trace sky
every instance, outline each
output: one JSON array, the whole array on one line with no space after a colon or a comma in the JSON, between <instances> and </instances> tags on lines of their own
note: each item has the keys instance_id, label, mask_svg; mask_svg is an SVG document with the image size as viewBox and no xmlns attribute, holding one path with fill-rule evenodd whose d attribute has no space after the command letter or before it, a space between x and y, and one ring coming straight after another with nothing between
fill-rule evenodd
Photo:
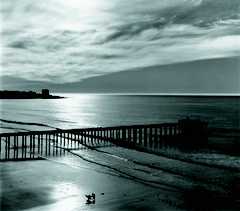
<instances>
[{"instance_id":1,"label":"sky","mask_svg":"<svg viewBox=\"0 0 240 211\"><path fill-rule=\"evenodd\" d=\"M56 83L66 83L80 81L84 79L127 70L148 67L216 58L240 57L240 0L124 0L44 0L40 1L26 0L2 0L1 5L1 35L0 39L1 55L1 76L9 76L20 77L25 79Z\"/></svg>"}]
</instances>

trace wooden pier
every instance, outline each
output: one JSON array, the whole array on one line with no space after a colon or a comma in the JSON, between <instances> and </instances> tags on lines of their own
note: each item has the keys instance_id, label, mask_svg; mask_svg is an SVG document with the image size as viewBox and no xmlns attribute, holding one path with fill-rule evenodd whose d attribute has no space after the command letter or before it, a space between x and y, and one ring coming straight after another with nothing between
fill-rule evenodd
<instances>
[{"instance_id":1,"label":"wooden pier","mask_svg":"<svg viewBox=\"0 0 240 211\"><path fill-rule=\"evenodd\" d=\"M15 160L29 160L52 156L60 156L65 154L69 150L75 150L88 147L89 148L94 148L114 145L131 148L142 149L157 149L169 146L183 146L206 142L207 137L206 132L207 128L207 124L198 120L194 120L184 119L186 120L181 120L176 123L158 124L138 125L111 127L103 127L76 129L60 130L37 131L0 134L0 161Z\"/></svg>"}]
</instances>

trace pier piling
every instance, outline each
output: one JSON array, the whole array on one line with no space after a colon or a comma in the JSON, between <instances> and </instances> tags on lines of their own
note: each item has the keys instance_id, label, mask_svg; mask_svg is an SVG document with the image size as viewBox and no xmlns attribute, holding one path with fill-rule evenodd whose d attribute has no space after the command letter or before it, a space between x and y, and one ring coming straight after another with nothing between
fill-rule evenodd
<instances>
[{"instance_id":1,"label":"pier piling","mask_svg":"<svg viewBox=\"0 0 240 211\"><path fill-rule=\"evenodd\" d=\"M40 131L23 132L13 133L4 133L0 134L0 161L9 160L16 160L37 159L43 156L57 156L65 154L66 149L78 149L88 147L99 147L117 145L128 147L139 147L147 149L158 149L167 146L193 145L195 144L194 140L205 142L207 141L207 124L204 122L186 119L187 120L181 120L177 123L142 125L123 126L103 128L103 127L79 129L62 130Z\"/></svg>"}]
</instances>

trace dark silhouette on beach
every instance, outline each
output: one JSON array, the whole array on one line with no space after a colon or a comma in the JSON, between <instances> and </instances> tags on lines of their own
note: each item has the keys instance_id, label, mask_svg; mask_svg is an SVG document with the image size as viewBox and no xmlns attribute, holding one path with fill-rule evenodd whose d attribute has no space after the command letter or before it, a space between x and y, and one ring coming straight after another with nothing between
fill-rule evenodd
<instances>
[{"instance_id":1,"label":"dark silhouette on beach","mask_svg":"<svg viewBox=\"0 0 240 211\"><path fill-rule=\"evenodd\" d=\"M87 197L86 204L95 204L95 201L96 197L95 193L90 194L92 195L88 194L90 195L85 195L86 199Z\"/></svg>"}]
</instances>

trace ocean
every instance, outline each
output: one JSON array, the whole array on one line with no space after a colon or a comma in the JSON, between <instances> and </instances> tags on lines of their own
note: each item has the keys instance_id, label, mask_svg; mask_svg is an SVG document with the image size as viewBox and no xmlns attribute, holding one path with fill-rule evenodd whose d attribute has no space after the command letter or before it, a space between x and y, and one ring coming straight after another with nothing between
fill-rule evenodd
<instances>
[{"instance_id":1,"label":"ocean","mask_svg":"<svg viewBox=\"0 0 240 211\"><path fill-rule=\"evenodd\" d=\"M32 130L43 130L55 128L67 129L72 128L116 126L123 125L157 123L176 122L180 119L188 117L208 121L209 127L220 128L231 128L240 129L240 97L220 97L206 96L202 97L184 96L171 96L149 95L131 95L77 94L64 94L58 93L58 95L66 97L62 99L29 99L7 100L0 100L1 109L0 132L12 132Z\"/></svg>"},{"instance_id":2,"label":"ocean","mask_svg":"<svg viewBox=\"0 0 240 211\"><path fill-rule=\"evenodd\" d=\"M115 145L97 146L91 147L92 141L78 149L71 145L67 148L50 141L51 146L61 152L52 155L42 154L43 161L17 162L6 162L2 171L5 176L2 181L3 187L3 195L11 193L14 199L21 193L18 186L8 185L12 184L12 180L21 182L22 178L18 172L22 171L27 179L30 188L22 191L36 195L42 199L42 194L46 196L46 201L63 193L68 196L65 187L69 187L69 198L74 199L72 194L75 190L76 201L69 203L63 201L64 206L84 207L80 210L87 210L84 203L84 194L96 192L98 200L98 206L128 206L129 202L133 203L138 200L143 203L146 211L153 207L158 207L154 210L168 207L163 210L176 210L180 207L187 210L189 206L197 207L201 206L218 207L226 206L230 210L235 210L236 198L239 194L234 195L235 181L239 181L240 162L239 155L198 150L189 152L182 151L176 148L163 147L156 149L158 154L148 153L121 147ZM155 123L176 122L180 119L188 117L201 119L209 122L209 127L218 128L240 128L240 98L234 97L191 97L147 95L111 95L89 94L58 94L66 98L59 99L1 100L1 133L34 130L47 130L55 128L74 128ZM35 203L32 210L59 210L58 204L50 203L43 206ZM35 187L37 183L31 179L43 173L47 176L42 184L43 188ZM22 155L21 141L19 148L11 147L11 157L17 148L18 156ZM1 144L2 152L1 156L5 157L5 138L1 138ZM11 200L5 200L3 206L8 207ZM47 194L40 193L47 186L49 186ZM28 155L32 154L31 147L26 150ZM230 202L224 199L226 193L226 198L230 197ZM119 188L116 188L116 184L121 184ZM90 181L87 187L85 181ZM133 210L128 207L124 210ZM222 199L220 204L218 198ZM58 199L62 202L63 198ZM82 179L78 179L80 175ZM100 210L108 210L104 208Z\"/></svg>"}]
</instances>

